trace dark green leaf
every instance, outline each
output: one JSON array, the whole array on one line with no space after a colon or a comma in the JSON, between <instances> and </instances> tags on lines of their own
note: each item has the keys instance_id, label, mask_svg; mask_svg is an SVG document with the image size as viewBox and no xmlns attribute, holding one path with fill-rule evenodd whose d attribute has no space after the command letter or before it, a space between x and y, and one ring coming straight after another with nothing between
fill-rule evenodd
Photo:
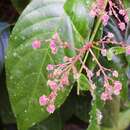
<instances>
[{"instance_id":1,"label":"dark green leaf","mask_svg":"<svg viewBox=\"0 0 130 130\"><path fill-rule=\"evenodd\" d=\"M0 116L3 124L10 124L15 123L15 119L11 108L9 99L8 94L6 87L6 79L5 72L4 69L0 75Z\"/></svg>"},{"instance_id":2,"label":"dark green leaf","mask_svg":"<svg viewBox=\"0 0 130 130\"><path fill-rule=\"evenodd\" d=\"M23 10L31 0L11 0L11 1L13 5L20 14Z\"/></svg>"},{"instance_id":3,"label":"dark green leaf","mask_svg":"<svg viewBox=\"0 0 130 130\"><path fill-rule=\"evenodd\" d=\"M59 110L57 111L48 118L40 123L29 129L30 130L54 130L52 129L57 130L62 130L63 126L62 120L61 117Z\"/></svg>"},{"instance_id":4,"label":"dark green leaf","mask_svg":"<svg viewBox=\"0 0 130 130\"><path fill-rule=\"evenodd\" d=\"M87 92L83 93L82 95L78 96L75 97L75 113L74 114L81 120L87 123L89 123L89 112L91 108L91 96L89 92L85 93Z\"/></svg>"}]
</instances>

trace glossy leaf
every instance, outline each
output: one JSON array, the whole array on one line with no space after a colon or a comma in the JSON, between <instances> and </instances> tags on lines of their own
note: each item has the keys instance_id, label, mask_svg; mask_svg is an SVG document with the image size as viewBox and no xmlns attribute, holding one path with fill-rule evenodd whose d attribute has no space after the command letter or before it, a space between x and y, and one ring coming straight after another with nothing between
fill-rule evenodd
<instances>
[{"instance_id":1,"label":"glossy leaf","mask_svg":"<svg viewBox=\"0 0 130 130\"><path fill-rule=\"evenodd\" d=\"M84 39L88 39L90 35L93 25L94 21L94 18L89 15L91 14L89 14L92 4L95 1L93 0L86 0L88 1L82 0L67 0L67 2L66 2L64 7L66 12L69 16L72 21L73 24L76 29Z\"/></svg>"},{"instance_id":2,"label":"glossy leaf","mask_svg":"<svg viewBox=\"0 0 130 130\"><path fill-rule=\"evenodd\" d=\"M65 53L72 56L75 52L71 50L71 52L62 50L58 52L56 56L51 55L49 47L49 43L45 41L53 37L55 31L59 33L62 40L66 41L74 46L73 37L73 29L71 23L69 19L64 12L63 8L64 0L33 0L29 5L24 11L13 30L10 40L10 45L7 52L6 68L7 74L7 81L8 89L13 110L16 116L17 122L18 122L18 126L20 130L25 130L44 119L48 117L49 115L44 108L40 106L38 101L40 96L44 94L49 95L50 91L49 87L46 85L48 72L45 69L48 63L57 63L62 62ZM56 107L60 107L60 106L64 101L68 95L71 89L71 86L68 86L64 91L59 93L56 102ZM36 50L32 48L32 42L37 39L42 42L42 47Z\"/></svg>"}]
</instances>

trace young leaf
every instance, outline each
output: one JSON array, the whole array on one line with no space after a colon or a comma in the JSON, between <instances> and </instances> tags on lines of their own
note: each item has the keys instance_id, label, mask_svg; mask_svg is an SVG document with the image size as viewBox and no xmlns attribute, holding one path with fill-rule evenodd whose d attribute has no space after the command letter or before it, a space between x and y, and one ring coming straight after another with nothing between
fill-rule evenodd
<instances>
[{"instance_id":1,"label":"young leaf","mask_svg":"<svg viewBox=\"0 0 130 130\"><path fill-rule=\"evenodd\" d=\"M121 47L110 47L112 48L108 49L107 54L107 58L108 60L112 60L112 57L115 55L117 55L125 53L125 48Z\"/></svg>"}]
</instances>

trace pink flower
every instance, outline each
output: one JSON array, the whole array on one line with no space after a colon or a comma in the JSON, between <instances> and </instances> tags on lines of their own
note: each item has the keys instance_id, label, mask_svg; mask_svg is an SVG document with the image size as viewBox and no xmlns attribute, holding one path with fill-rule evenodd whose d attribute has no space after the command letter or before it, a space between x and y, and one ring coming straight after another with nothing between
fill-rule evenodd
<instances>
[{"instance_id":1,"label":"pink flower","mask_svg":"<svg viewBox=\"0 0 130 130\"><path fill-rule=\"evenodd\" d=\"M42 107L43 106L47 105L48 101L48 98L44 95L40 97L39 99L39 103Z\"/></svg>"},{"instance_id":2,"label":"pink flower","mask_svg":"<svg viewBox=\"0 0 130 130\"><path fill-rule=\"evenodd\" d=\"M125 27L125 23L124 22L120 22L118 25L122 32L123 30L124 32L126 25Z\"/></svg>"},{"instance_id":3,"label":"pink flower","mask_svg":"<svg viewBox=\"0 0 130 130\"><path fill-rule=\"evenodd\" d=\"M107 87L105 90L109 95L112 95L113 91L113 87L110 85L108 86Z\"/></svg>"},{"instance_id":4,"label":"pink flower","mask_svg":"<svg viewBox=\"0 0 130 130\"><path fill-rule=\"evenodd\" d=\"M37 49L41 47L41 42L39 40L35 40L34 42L33 40L32 47L33 49Z\"/></svg>"},{"instance_id":5,"label":"pink flower","mask_svg":"<svg viewBox=\"0 0 130 130\"><path fill-rule=\"evenodd\" d=\"M126 54L129 55L130 55L130 46L127 46L126 49Z\"/></svg>"},{"instance_id":6,"label":"pink flower","mask_svg":"<svg viewBox=\"0 0 130 130\"><path fill-rule=\"evenodd\" d=\"M54 40L51 40L50 45L51 50L52 54L56 54L57 52L56 44Z\"/></svg>"},{"instance_id":7,"label":"pink flower","mask_svg":"<svg viewBox=\"0 0 130 130\"><path fill-rule=\"evenodd\" d=\"M104 6L104 0L97 0L97 2L98 8L102 9Z\"/></svg>"},{"instance_id":8,"label":"pink flower","mask_svg":"<svg viewBox=\"0 0 130 130\"><path fill-rule=\"evenodd\" d=\"M53 70L54 68L55 67L51 64L48 64L47 68L45 69L49 70Z\"/></svg>"},{"instance_id":9,"label":"pink flower","mask_svg":"<svg viewBox=\"0 0 130 130\"><path fill-rule=\"evenodd\" d=\"M93 9L90 11L90 15L93 17L97 16L97 14L95 10Z\"/></svg>"},{"instance_id":10,"label":"pink flower","mask_svg":"<svg viewBox=\"0 0 130 130\"><path fill-rule=\"evenodd\" d=\"M100 76L100 71L99 69L96 73L96 76Z\"/></svg>"},{"instance_id":11,"label":"pink flower","mask_svg":"<svg viewBox=\"0 0 130 130\"><path fill-rule=\"evenodd\" d=\"M101 95L101 100L106 101L107 100L111 100L111 96L106 92L103 92Z\"/></svg>"},{"instance_id":12,"label":"pink flower","mask_svg":"<svg viewBox=\"0 0 130 130\"><path fill-rule=\"evenodd\" d=\"M105 49L101 49L101 52L102 56L106 56L107 54L107 50Z\"/></svg>"},{"instance_id":13,"label":"pink flower","mask_svg":"<svg viewBox=\"0 0 130 130\"><path fill-rule=\"evenodd\" d=\"M53 74L55 77L59 76L63 73L62 69L55 69L53 73Z\"/></svg>"},{"instance_id":14,"label":"pink flower","mask_svg":"<svg viewBox=\"0 0 130 130\"><path fill-rule=\"evenodd\" d=\"M130 22L129 21L129 19L128 14L127 16L126 14L124 18L126 23Z\"/></svg>"},{"instance_id":15,"label":"pink flower","mask_svg":"<svg viewBox=\"0 0 130 130\"><path fill-rule=\"evenodd\" d=\"M91 70L88 70L87 72L87 76L90 80L92 78L94 74L93 73Z\"/></svg>"},{"instance_id":16,"label":"pink flower","mask_svg":"<svg viewBox=\"0 0 130 130\"><path fill-rule=\"evenodd\" d=\"M55 111L55 105L51 104L47 106L47 112L52 113Z\"/></svg>"},{"instance_id":17,"label":"pink flower","mask_svg":"<svg viewBox=\"0 0 130 130\"><path fill-rule=\"evenodd\" d=\"M106 26L108 22L109 18L109 16L106 12L101 18L104 26Z\"/></svg>"},{"instance_id":18,"label":"pink flower","mask_svg":"<svg viewBox=\"0 0 130 130\"><path fill-rule=\"evenodd\" d=\"M57 91L52 91L48 97L50 100L50 101L54 101L55 100L57 95Z\"/></svg>"},{"instance_id":19,"label":"pink flower","mask_svg":"<svg viewBox=\"0 0 130 130\"><path fill-rule=\"evenodd\" d=\"M110 38L113 38L114 36L114 34L110 32L109 31L107 36Z\"/></svg>"},{"instance_id":20,"label":"pink flower","mask_svg":"<svg viewBox=\"0 0 130 130\"><path fill-rule=\"evenodd\" d=\"M112 76L117 78L118 76L118 72L117 71L113 71L112 75L114 75Z\"/></svg>"},{"instance_id":21,"label":"pink flower","mask_svg":"<svg viewBox=\"0 0 130 130\"><path fill-rule=\"evenodd\" d=\"M50 86L51 89L53 90L57 90L58 88L58 86L56 82L54 81L48 80L47 85Z\"/></svg>"},{"instance_id":22,"label":"pink flower","mask_svg":"<svg viewBox=\"0 0 130 130\"><path fill-rule=\"evenodd\" d=\"M122 9L120 10L119 11L119 15L120 13L123 17L126 13L126 11Z\"/></svg>"},{"instance_id":23,"label":"pink flower","mask_svg":"<svg viewBox=\"0 0 130 130\"><path fill-rule=\"evenodd\" d=\"M119 95L122 88L122 85L120 81L115 81L114 84L114 88L113 92L115 95Z\"/></svg>"},{"instance_id":24,"label":"pink flower","mask_svg":"<svg viewBox=\"0 0 130 130\"><path fill-rule=\"evenodd\" d=\"M68 62L69 61L69 57L65 56L64 56L63 60L64 62Z\"/></svg>"},{"instance_id":25,"label":"pink flower","mask_svg":"<svg viewBox=\"0 0 130 130\"><path fill-rule=\"evenodd\" d=\"M66 74L65 73L61 79L61 83L64 87L64 85L69 85L68 75Z\"/></svg>"},{"instance_id":26,"label":"pink flower","mask_svg":"<svg viewBox=\"0 0 130 130\"><path fill-rule=\"evenodd\" d=\"M57 40L59 36L57 32L53 35L53 39L56 40Z\"/></svg>"}]
</instances>

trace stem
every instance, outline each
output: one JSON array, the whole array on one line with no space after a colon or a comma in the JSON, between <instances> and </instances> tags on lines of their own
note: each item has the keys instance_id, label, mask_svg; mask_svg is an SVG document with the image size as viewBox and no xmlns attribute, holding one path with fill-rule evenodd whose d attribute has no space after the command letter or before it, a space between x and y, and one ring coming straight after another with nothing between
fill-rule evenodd
<instances>
[{"instance_id":1,"label":"stem","mask_svg":"<svg viewBox=\"0 0 130 130\"><path fill-rule=\"evenodd\" d=\"M91 42L93 41L95 37L99 27L101 23L101 18L98 18L98 20L95 27L90 39L90 43ZM85 56L84 60L83 61L84 65L85 64L88 54L88 52ZM106 0L105 3L104 10L106 8L108 1L109 0ZM81 73L83 68L80 70Z\"/></svg>"},{"instance_id":2,"label":"stem","mask_svg":"<svg viewBox=\"0 0 130 130\"><path fill-rule=\"evenodd\" d=\"M87 52L84 59L81 67L79 73L81 73L83 69L88 56L89 51L87 51Z\"/></svg>"},{"instance_id":3,"label":"stem","mask_svg":"<svg viewBox=\"0 0 130 130\"><path fill-rule=\"evenodd\" d=\"M98 20L95 27L90 39L90 43L91 42L93 41L95 37L99 27L101 23L101 18L98 18ZM85 55L85 57L83 61L83 64L81 67L80 71L79 72L80 75L83 69L83 65L85 65L86 59L87 61L88 53L89 53L88 51ZM107 5L108 1L108 0L105 0L105 4L104 9L104 11ZM77 94L79 94L79 85L77 87ZM79 80L76 82L79 84Z\"/></svg>"},{"instance_id":4,"label":"stem","mask_svg":"<svg viewBox=\"0 0 130 130\"><path fill-rule=\"evenodd\" d=\"M99 62L92 50L90 48L90 52L94 59L97 63L105 78L106 77L107 77L104 71L102 66Z\"/></svg>"}]
</instances>

